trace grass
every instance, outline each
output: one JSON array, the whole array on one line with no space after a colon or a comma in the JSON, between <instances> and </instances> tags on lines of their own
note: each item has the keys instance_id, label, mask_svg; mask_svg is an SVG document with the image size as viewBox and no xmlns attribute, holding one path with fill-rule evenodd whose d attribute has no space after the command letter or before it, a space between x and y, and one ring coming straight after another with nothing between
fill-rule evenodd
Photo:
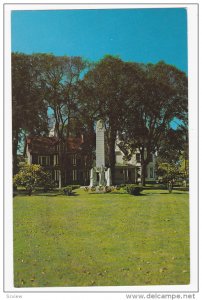
<instances>
[{"instance_id":1,"label":"grass","mask_svg":"<svg viewBox=\"0 0 202 300\"><path fill-rule=\"evenodd\" d=\"M75 196L68 196L49 194L34 195L30 197L22 195L14 197L14 287L83 286L114 286L149 285L172 285L189 284L189 216L188 193L180 191L175 191L171 194L164 190L145 190L141 196L133 196L122 193L99 194L87 193L81 190L76 190Z\"/></svg>"}]
</instances>

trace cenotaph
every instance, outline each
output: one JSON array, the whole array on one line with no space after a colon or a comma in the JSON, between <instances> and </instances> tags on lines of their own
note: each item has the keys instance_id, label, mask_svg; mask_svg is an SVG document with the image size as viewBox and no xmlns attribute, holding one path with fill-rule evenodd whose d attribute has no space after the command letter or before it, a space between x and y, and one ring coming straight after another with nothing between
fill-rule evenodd
<instances>
[{"instance_id":1,"label":"cenotaph","mask_svg":"<svg viewBox=\"0 0 202 300\"><path fill-rule=\"evenodd\" d=\"M95 186L93 187L100 186L110 186L112 185L111 178L111 172L110 168L106 168L105 165L105 137L104 139L105 132L105 128L104 123L102 120L98 120L96 124L96 166L91 169L90 174L90 187Z\"/></svg>"}]
</instances>

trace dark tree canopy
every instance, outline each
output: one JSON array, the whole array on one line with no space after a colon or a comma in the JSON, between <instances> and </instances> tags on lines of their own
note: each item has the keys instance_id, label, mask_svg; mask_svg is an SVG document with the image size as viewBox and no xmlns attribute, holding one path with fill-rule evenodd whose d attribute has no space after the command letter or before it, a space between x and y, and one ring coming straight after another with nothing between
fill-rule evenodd
<instances>
[{"instance_id":1,"label":"dark tree canopy","mask_svg":"<svg viewBox=\"0 0 202 300\"><path fill-rule=\"evenodd\" d=\"M150 154L158 151L163 141L166 141L169 131L172 127L172 122L176 119L182 122L185 127L188 113L187 88L187 79L185 74L174 67L161 62L155 65L149 65L143 66L145 77L142 83L142 88L141 92L137 98L129 103L130 112L124 122L123 129L119 134L120 142L120 147L128 158L137 150L138 148L141 154L142 172L142 183L145 184L145 175L146 167L149 162Z\"/></svg>"},{"instance_id":2,"label":"dark tree canopy","mask_svg":"<svg viewBox=\"0 0 202 300\"><path fill-rule=\"evenodd\" d=\"M115 143L118 131L122 126L123 122L128 114L128 106L132 99L136 102L135 96L138 97L141 89L140 83L144 75L140 67L136 64L125 63L119 58L110 56L106 56L96 64L93 67L85 76L81 84L81 94L82 106L86 114L90 115L94 120L103 119L105 123L106 131L108 159L108 164L112 170L112 179L115 163Z\"/></svg>"},{"instance_id":3,"label":"dark tree canopy","mask_svg":"<svg viewBox=\"0 0 202 300\"><path fill-rule=\"evenodd\" d=\"M19 53L12 53L12 107L13 121L12 125L13 143L13 170L16 174L17 166L17 150L19 146L20 139L24 133L28 133L34 135L39 135L47 133L48 125L47 106L43 100L43 94L38 80L40 73L40 66L38 61L35 56L27 55Z\"/></svg>"},{"instance_id":4,"label":"dark tree canopy","mask_svg":"<svg viewBox=\"0 0 202 300\"><path fill-rule=\"evenodd\" d=\"M12 92L13 114L13 142L14 170L16 166L16 157L20 136L24 132L38 135L47 134L48 127L51 117L55 126L55 130L60 141L64 143L65 139L70 133L79 134L84 134L89 142L88 145L83 145L83 151L88 151L92 154L89 163L89 167L92 162L95 140L95 120L104 119L106 129L107 164L112 170L112 179L114 174L115 160L115 145L118 136L119 147L123 152L128 161L138 148L141 154L142 174L142 183L144 184L146 168L150 158L150 154L158 152L166 154L165 148L169 147L173 157L177 158L178 153L188 153L185 146L182 151L182 135L187 138L188 116L188 86L186 74L182 72L173 66L160 62L156 64L141 64L123 61L119 58L108 55L98 62L91 64L80 57L55 56L50 54L38 54L28 55L17 53L12 53ZM64 153L61 153L60 165L63 165ZM179 123L177 128L172 127L175 120Z\"/></svg>"},{"instance_id":5,"label":"dark tree canopy","mask_svg":"<svg viewBox=\"0 0 202 300\"><path fill-rule=\"evenodd\" d=\"M66 163L65 156L65 142L70 130L71 124L75 119L78 115L78 84L82 73L85 69L88 64L79 57L70 57L64 56L58 57L48 54L38 55L37 56L41 62L41 68L40 83L44 98L44 100L50 110L49 113L53 115L53 121L55 128L55 133L59 139L60 145L59 161L61 168L61 177L60 184L63 184L64 178L65 168Z\"/></svg>"}]
</instances>

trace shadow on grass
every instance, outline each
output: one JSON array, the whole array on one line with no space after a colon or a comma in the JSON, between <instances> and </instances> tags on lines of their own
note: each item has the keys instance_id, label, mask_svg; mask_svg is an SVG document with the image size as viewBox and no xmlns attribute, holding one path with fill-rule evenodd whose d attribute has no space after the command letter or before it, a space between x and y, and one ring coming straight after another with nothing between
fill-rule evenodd
<instances>
[{"instance_id":1,"label":"shadow on grass","mask_svg":"<svg viewBox=\"0 0 202 300\"><path fill-rule=\"evenodd\" d=\"M79 196L80 195L75 192L72 192L72 193L69 197L75 196Z\"/></svg>"},{"instance_id":2,"label":"shadow on grass","mask_svg":"<svg viewBox=\"0 0 202 300\"><path fill-rule=\"evenodd\" d=\"M64 194L58 194L60 193L56 194L49 194L41 193L37 193L32 195L37 196L50 197L55 197L63 195Z\"/></svg>"},{"instance_id":3,"label":"shadow on grass","mask_svg":"<svg viewBox=\"0 0 202 300\"><path fill-rule=\"evenodd\" d=\"M166 192L158 192L160 193L156 192L147 194L141 194L145 196L154 195L174 195L172 194L177 195L188 194L185 192L180 192L182 191L169 193L168 191L164 191Z\"/></svg>"},{"instance_id":4,"label":"shadow on grass","mask_svg":"<svg viewBox=\"0 0 202 300\"><path fill-rule=\"evenodd\" d=\"M109 194L114 195L127 195L127 193L122 192L124 193L118 192L88 192L90 193L86 193L86 195L105 195L103 194L107 195L111 195Z\"/></svg>"},{"instance_id":5,"label":"shadow on grass","mask_svg":"<svg viewBox=\"0 0 202 300\"><path fill-rule=\"evenodd\" d=\"M171 194L176 195L188 194L184 192L177 193L175 192L170 193L165 191L166 192L162 192L158 193L158 192L143 194L145 193L142 193L138 195L130 195L136 197L140 197L142 196L147 197L155 195L173 195Z\"/></svg>"},{"instance_id":6,"label":"shadow on grass","mask_svg":"<svg viewBox=\"0 0 202 300\"><path fill-rule=\"evenodd\" d=\"M63 196L69 198L67 197L78 196L80 195L75 192L71 192L73 193L70 195L65 195L62 193L52 194L40 193L36 193L32 195L39 196L48 197L52 197Z\"/></svg>"},{"instance_id":7,"label":"shadow on grass","mask_svg":"<svg viewBox=\"0 0 202 300\"><path fill-rule=\"evenodd\" d=\"M143 192L139 195L134 195L134 197L142 196L159 195L178 195L187 194L187 192L185 191L177 190L173 190L172 194L171 192L170 194L167 190L163 191L157 191L160 189L153 189L154 192L150 192L149 189L144 189ZM51 197L66 196L67 198L70 197L75 197L79 196L79 194L73 191L71 195L64 195L63 193L57 192L49 192L45 193L45 192L36 191L35 193L34 191L30 197L35 196L47 197ZM108 193L100 191L101 192L86 192L86 195L129 195L127 192L123 192L115 191ZM27 192L25 191L15 191L13 194L13 198L15 198L17 196L28 196ZM147 192L148 190L148 193L143 193L146 192Z\"/></svg>"},{"instance_id":8,"label":"shadow on grass","mask_svg":"<svg viewBox=\"0 0 202 300\"><path fill-rule=\"evenodd\" d=\"M70 195L65 195L62 193L56 192L58 193L45 192L47 193L43 192L33 192L31 196L29 196L27 192L25 191L17 191L19 192L14 192L13 194L13 198L17 196L28 196L30 197L34 196L49 197L65 196L67 197L78 196L80 195L75 192L71 192L73 193Z\"/></svg>"}]
</instances>

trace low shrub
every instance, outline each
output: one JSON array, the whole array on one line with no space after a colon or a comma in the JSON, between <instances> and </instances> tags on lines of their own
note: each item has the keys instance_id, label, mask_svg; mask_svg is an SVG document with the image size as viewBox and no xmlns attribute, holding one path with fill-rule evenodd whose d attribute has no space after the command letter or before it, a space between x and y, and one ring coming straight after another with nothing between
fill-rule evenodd
<instances>
[{"instance_id":1,"label":"low shrub","mask_svg":"<svg viewBox=\"0 0 202 300\"><path fill-rule=\"evenodd\" d=\"M72 186L67 186L63 188L62 187L62 192L65 193L63 194L68 196L72 195Z\"/></svg>"},{"instance_id":2,"label":"low shrub","mask_svg":"<svg viewBox=\"0 0 202 300\"><path fill-rule=\"evenodd\" d=\"M105 188L105 192L108 193L109 193L113 190L112 187L106 186Z\"/></svg>"},{"instance_id":3,"label":"low shrub","mask_svg":"<svg viewBox=\"0 0 202 300\"><path fill-rule=\"evenodd\" d=\"M13 185L16 187L20 186L24 188L26 188L25 189L29 196L31 196L34 191L38 188L43 188L45 192L46 191L50 190L54 187L54 183L51 176L51 173L45 170L42 166L35 164L30 165L26 164L24 164L21 168L19 172L15 175L13 181Z\"/></svg>"},{"instance_id":4,"label":"low shrub","mask_svg":"<svg viewBox=\"0 0 202 300\"><path fill-rule=\"evenodd\" d=\"M129 184L125 186L125 189L129 194L134 195L140 195L141 191L143 191L143 187L135 184Z\"/></svg>"},{"instance_id":5,"label":"low shrub","mask_svg":"<svg viewBox=\"0 0 202 300\"><path fill-rule=\"evenodd\" d=\"M80 188L80 185L70 185L68 186L72 188L72 190L74 190Z\"/></svg>"},{"instance_id":6,"label":"low shrub","mask_svg":"<svg viewBox=\"0 0 202 300\"><path fill-rule=\"evenodd\" d=\"M126 184L121 184L117 187L121 188L125 188L126 186Z\"/></svg>"}]
</instances>

